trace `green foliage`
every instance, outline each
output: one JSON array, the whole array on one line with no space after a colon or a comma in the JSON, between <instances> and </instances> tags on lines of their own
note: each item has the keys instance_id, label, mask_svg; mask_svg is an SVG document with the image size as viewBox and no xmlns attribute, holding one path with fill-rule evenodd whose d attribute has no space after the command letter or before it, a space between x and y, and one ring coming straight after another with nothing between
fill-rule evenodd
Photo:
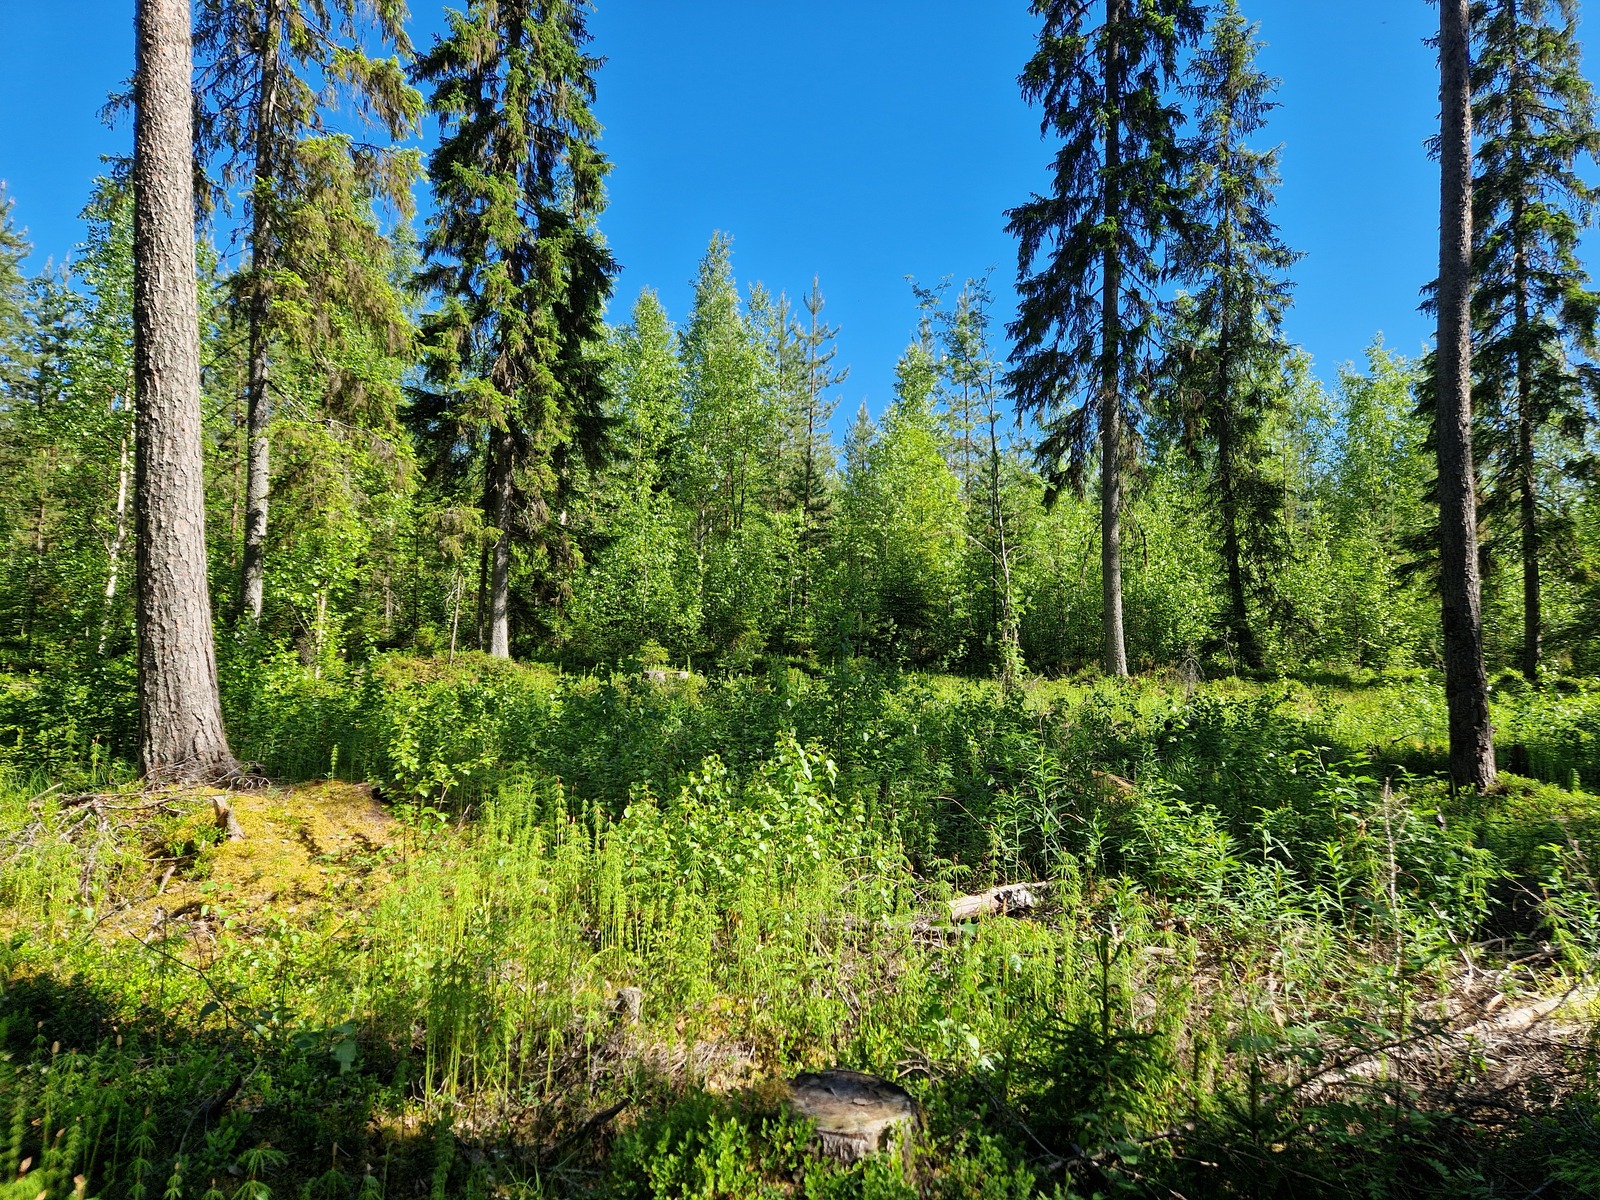
<instances>
[{"instance_id":1,"label":"green foliage","mask_svg":"<svg viewBox=\"0 0 1600 1200\"><path fill-rule=\"evenodd\" d=\"M1291 360L1281 327L1291 288L1285 275L1298 257L1283 244L1272 218L1278 150L1253 150L1247 142L1264 129L1276 83L1255 69L1257 29L1248 25L1232 0L1211 21L1209 39L1189 70L1199 132L1191 164L1194 226L1177 244L1169 272L1191 289L1174 308L1163 392L1188 457L1196 464L1220 519L1220 549L1227 586L1227 609L1219 622L1247 665L1259 671L1266 663L1248 611L1251 600L1271 610L1275 601L1275 574L1288 552L1284 515L1289 489L1274 459L1270 437L1281 420L1286 391L1281 378Z\"/></svg>"},{"instance_id":2,"label":"green foliage","mask_svg":"<svg viewBox=\"0 0 1600 1200\"><path fill-rule=\"evenodd\" d=\"M1592 364L1600 300L1578 255L1580 232L1591 219L1598 191L1585 180L1578 164L1600 153L1593 87L1582 72L1577 6L1569 0L1481 0L1474 4L1473 123L1480 140L1474 174L1473 388L1476 456L1483 483L1488 552L1503 566L1507 593L1520 583L1521 645L1506 647L1529 676L1537 676L1548 622L1554 646L1561 647L1572 635L1558 603L1545 616L1543 586L1560 580L1572 552L1572 483L1586 473L1594 421Z\"/></svg>"},{"instance_id":3,"label":"green foliage","mask_svg":"<svg viewBox=\"0 0 1600 1200\"><path fill-rule=\"evenodd\" d=\"M230 717L247 742L291 762L380 781L402 821L354 891L243 910L213 891L203 959L175 929L149 940L112 933L170 855L192 882L229 849L200 808L138 824L0 779L0 825L21 849L1 859L0 1047L10 1180L24 1157L53 1200L83 1173L91 1194L196 1195L393 1195L418 1178L451 1195L518 1185L549 1196L581 1177L597 1196L941 1197L985 1200L1144 1193L1151 1179L1186 1195L1222 1196L1264 1168L1319 1180L1323 1195L1457 1196L1470 1178L1582 1180L1590 1119L1582 1095L1565 1092L1533 1124L1495 1132L1399 1091L1326 1094L1294 1083L1428 1030L1426 1012L1451 986L1463 953L1485 972L1548 936L1575 969L1595 953L1592 799L1531 783L1504 797L1458 798L1361 755L1440 738L1437 686L1388 677L1359 690L1104 684L1018 691L870 668L663 683L572 676L465 654L454 663L387 655L348 679L278 661L229 682ZM818 1161L765 1080L834 1062L903 1077L925 1108L911 1157L843 1167ZM1013 880L1045 881L1037 914L953 925L938 918L940 897ZM642 989L637 1022L618 1011L618 988ZM1520 928L1504 952L1474 942Z\"/></svg>"},{"instance_id":4,"label":"green foliage","mask_svg":"<svg viewBox=\"0 0 1600 1200\"><path fill-rule=\"evenodd\" d=\"M431 84L430 108L443 122L443 137L427 168L437 203L428 225L420 287L439 304L423 323L425 389L415 392L410 417L435 477L453 493L482 504L484 527L495 530L490 607L490 650L509 655L509 589L515 548L527 580L547 597L561 596L570 584L572 549L563 521L580 460L592 466L604 456L606 436L603 312L618 268L595 223L605 206L604 182L611 165L597 147L601 129L592 111L599 60L588 51L587 4L580 1L473 3L449 16L449 32L417 61L416 78Z\"/></svg>"},{"instance_id":5,"label":"green foliage","mask_svg":"<svg viewBox=\"0 0 1600 1200\"><path fill-rule=\"evenodd\" d=\"M899 397L884 418L883 429L847 445L847 477L839 496L835 535L836 572L826 624L844 653L869 655L921 665L947 663L957 654L961 615L957 584L961 576L966 522L958 477L947 467L937 423L930 406L933 375L930 350L915 343L901 360Z\"/></svg>"}]
</instances>

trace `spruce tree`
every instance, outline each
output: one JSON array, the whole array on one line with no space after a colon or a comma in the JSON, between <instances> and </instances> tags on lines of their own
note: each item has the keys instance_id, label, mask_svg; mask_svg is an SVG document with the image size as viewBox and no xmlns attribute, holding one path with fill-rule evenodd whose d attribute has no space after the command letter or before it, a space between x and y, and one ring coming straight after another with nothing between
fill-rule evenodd
<instances>
[{"instance_id":1,"label":"spruce tree","mask_svg":"<svg viewBox=\"0 0 1600 1200\"><path fill-rule=\"evenodd\" d=\"M1061 143L1053 161L1050 190L1009 211L1009 230L1019 238L1019 312L1008 329L1014 343L1009 380L1020 413L1041 417L1049 430L1039 452L1051 476L1082 488L1098 433L1100 477L1103 663L1109 675L1128 674L1123 624L1121 528L1125 469L1133 451L1138 391L1149 372L1155 345L1163 251L1184 220L1182 115L1173 95L1181 53L1203 30L1202 7L1193 0L1104 0L1103 7L1076 0L1033 0L1032 11L1044 19L1037 50L1020 77L1024 97L1043 109L1041 132ZM1104 20L1090 28L1095 10Z\"/></svg>"},{"instance_id":2,"label":"spruce tree","mask_svg":"<svg viewBox=\"0 0 1600 1200\"><path fill-rule=\"evenodd\" d=\"M432 86L430 105L443 124L442 140L427 164L437 203L423 243L428 260L420 281L442 304L424 326L429 391L413 411L432 447L434 471L471 475L480 480L485 523L496 532L488 579L489 652L510 656L512 542L536 544L554 573L568 558L569 546L561 525L562 500L573 479L574 456L598 462L605 444L604 309L618 268L596 227L610 165L598 148L600 127L591 110L598 59L588 53L587 4L581 0L471 0L465 11L450 13L450 31L417 63L416 76Z\"/></svg>"},{"instance_id":3,"label":"spruce tree","mask_svg":"<svg viewBox=\"0 0 1600 1200\"><path fill-rule=\"evenodd\" d=\"M1578 162L1600 154L1593 88L1582 72L1576 0L1479 0L1471 10L1478 54L1473 69L1473 119L1480 139L1473 184L1474 286L1472 305L1475 423L1490 529L1500 524L1515 531L1523 588L1522 670L1536 680L1542 658L1545 543L1561 531L1546 479L1567 464L1549 457L1582 458L1587 434L1594 425L1592 374L1580 361L1594 355L1600 301L1579 258L1579 239L1592 218L1597 192L1578 172Z\"/></svg>"},{"instance_id":4,"label":"spruce tree","mask_svg":"<svg viewBox=\"0 0 1600 1200\"><path fill-rule=\"evenodd\" d=\"M408 215L418 157L391 144L412 132L420 116L421 98L407 82L398 57L376 57L366 49L374 40L397 55L409 54L404 0L199 0L195 31L201 120L197 133L202 160L219 162L221 190L243 181L249 263L234 283L247 328L245 396L248 462L238 611L248 620L260 621L264 595L274 400L273 357L282 342L324 358L355 325L392 326L398 304L388 273L390 254L373 250L375 224L364 216L372 204L389 205ZM386 135L387 142L361 142L332 129L330 108L341 98ZM309 314L343 313L345 322L296 319ZM325 382L335 390L344 379L336 371Z\"/></svg>"},{"instance_id":5,"label":"spruce tree","mask_svg":"<svg viewBox=\"0 0 1600 1200\"><path fill-rule=\"evenodd\" d=\"M1269 437L1285 403L1284 373L1290 353L1281 328L1291 289L1286 273L1298 257L1284 245L1272 216L1279 151L1254 149L1249 141L1264 128L1276 82L1255 69L1257 27L1246 23L1235 0L1227 0L1213 21L1207 45L1193 58L1187 90L1195 105L1199 133L1193 142L1191 230L1177 245L1171 273L1188 293L1174 311L1163 391L1189 457L1205 471L1207 498L1215 504L1227 593L1226 631L1246 663L1258 671L1266 664L1249 616L1249 598L1270 598L1272 578L1286 551L1280 523L1287 496L1282 477L1269 470Z\"/></svg>"}]
</instances>

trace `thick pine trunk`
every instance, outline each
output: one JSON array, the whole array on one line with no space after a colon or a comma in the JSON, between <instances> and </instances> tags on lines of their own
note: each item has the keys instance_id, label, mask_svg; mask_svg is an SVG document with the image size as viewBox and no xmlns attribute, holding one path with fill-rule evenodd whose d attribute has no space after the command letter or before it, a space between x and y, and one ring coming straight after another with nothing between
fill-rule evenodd
<instances>
[{"instance_id":1,"label":"thick pine trunk","mask_svg":"<svg viewBox=\"0 0 1600 1200\"><path fill-rule=\"evenodd\" d=\"M509 659L509 605L513 495L514 437L509 431L496 430L491 434L489 491L493 506L492 519L499 536L492 549L490 592L490 655Z\"/></svg>"},{"instance_id":2,"label":"thick pine trunk","mask_svg":"<svg viewBox=\"0 0 1600 1200\"><path fill-rule=\"evenodd\" d=\"M140 0L138 15L134 176L134 326L136 395L137 593L141 770L148 779L216 780L239 771L227 744L221 717L207 575L200 391L200 356L194 233L190 0Z\"/></svg>"},{"instance_id":3,"label":"thick pine trunk","mask_svg":"<svg viewBox=\"0 0 1600 1200\"><path fill-rule=\"evenodd\" d=\"M1121 467L1122 407L1120 392L1120 297L1121 267L1117 245L1114 241L1103 256L1102 335L1100 382L1103 667L1108 675L1128 675L1123 619L1121 531L1123 484ZM1107 112L1105 218L1108 227L1118 227L1122 205L1118 175L1121 155L1120 108L1124 101L1122 50L1115 39L1125 15L1126 0L1108 0L1106 61L1105 66Z\"/></svg>"},{"instance_id":4,"label":"thick pine trunk","mask_svg":"<svg viewBox=\"0 0 1600 1200\"><path fill-rule=\"evenodd\" d=\"M1471 105L1468 0L1441 0L1441 247L1438 298L1438 387L1436 416L1440 511L1440 572L1446 689L1449 714L1451 775L1456 784L1485 790L1495 782L1496 770L1483 655L1476 513L1476 489L1471 432L1470 296L1472 251Z\"/></svg>"},{"instance_id":5,"label":"thick pine trunk","mask_svg":"<svg viewBox=\"0 0 1600 1200\"><path fill-rule=\"evenodd\" d=\"M266 6L261 53L261 73L256 113L248 334L246 515L242 556L239 611L244 619L258 623L262 615L270 485L270 442L271 408L269 345L270 335L271 273L274 264L271 205L276 169L273 155L277 93L281 11L273 1Z\"/></svg>"}]
</instances>

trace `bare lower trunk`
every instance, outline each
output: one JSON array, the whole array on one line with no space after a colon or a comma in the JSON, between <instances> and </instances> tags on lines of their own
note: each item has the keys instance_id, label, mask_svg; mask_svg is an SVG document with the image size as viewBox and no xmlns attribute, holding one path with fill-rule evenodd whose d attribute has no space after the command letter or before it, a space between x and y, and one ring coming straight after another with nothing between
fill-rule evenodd
<instances>
[{"instance_id":1,"label":"bare lower trunk","mask_svg":"<svg viewBox=\"0 0 1600 1200\"><path fill-rule=\"evenodd\" d=\"M221 718L207 574L201 420L199 333L195 260L190 22L190 0L139 0L135 132L134 321L136 394L137 596L141 771L150 779L213 780L236 773L239 768L228 747Z\"/></svg>"},{"instance_id":2,"label":"bare lower trunk","mask_svg":"<svg viewBox=\"0 0 1600 1200\"><path fill-rule=\"evenodd\" d=\"M1449 712L1451 777L1458 786L1486 789L1495 782L1496 769L1483 656L1476 511L1476 478L1471 440L1470 347L1469 305L1471 278L1471 96L1469 70L1468 0L1441 0L1441 256L1438 295L1438 386L1436 420L1440 509L1440 573L1447 704Z\"/></svg>"},{"instance_id":3,"label":"bare lower trunk","mask_svg":"<svg viewBox=\"0 0 1600 1200\"><path fill-rule=\"evenodd\" d=\"M1524 613L1523 671L1529 682L1537 682L1541 670L1542 650L1542 586L1532 419L1528 409L1531 398L1524 393L1519 416L1519 437L1521 461L1519 465Z\"/></svg>"},{"instance_id":4,"label":"bare lower trunk","mask_svg":"<svg viewBox=\"0 0 1600 1200\"><path fill-rule=\"evenodd\" d=\"M1519 334L1516 344L1518 447L1517 467L1524 598L1523 674L1531 683L1538 680L1542 655L1542 594L1535 463L1532 365L1526 339L1531 330L1529 260L1526 238L1526 202L1520 188L1513 200L1510 225L1514 246L1515 327ZM1519 72L1512 77L1511 119L1518 174L1524 170L1521 147L1525 144L1528 130L1524 107L1523 83ZM1514 5L1511 14L1514 24L1519 18Z\"/></svg>"},{"instance_id":5,"label":"bare lower trunk","mask_svg":"<svg viewBox=\"0 0 1600 1200\"><path fill-rule=\"evenodd\" d=\"M1100 374L1101 483L1103 627L1103 665L1107 674L1125 677L1128 673L1123 620L1121 530L1123 487L1121 468L1122 418L1119 363L1121 351L1120 306L1121 264L1115 244L1107 250L1103 260L1102 339ZM1105 218L1108 225L1117 227L1122 207L1118 174L1120 167L1120 107L1123 101L1123 65L1121 48L1112 40L1106 51L1106 109L1108 116L1105 157L1106 169ZM1126 0L1108 0L1107 27L1113 30L1124 17Z\"/></svg>"},{"instance_id":6,"label":"bare lower trunk","mask_svg":"<svg viewBox=\"0 0 1600 1200\"><path fill-rule=\"evenodd\" d=\"M1219 423L1219 480L1221 487L1222 547L1227 578L1229 608L1228 627L1238 650L1248 668L1258 671L1264 669L1264 657L1249 620L1240 529L1240 518L1235 471L1235 450L1231 420ZM1225 392L1224 404L1231 404L1231 396Z\"/></svg>"},{"instance_id":7,"label":"bare lower trunk","mask_svg":"<svg viewBox=\"0 0 1600 1200\"><path fill-rule=\"evenodd\" d=\"M490 655L509 659L509 592L511 557L513 434L497 430L491 437L490 462L490 492L493 504L493 524L500 534L492 549L490 592Z\"/></svg>"},{"instance_id":8,"label":"bare lower trunk","mask_svg":"<svg viewBox=\"0 0 1600 1200\"><path fill-rule=\"evenodd\" d=\"M248 338L246 515L242 556L239 612L243 619L258 623L263 611L265 562L270 486L270 428L272 416L270 389L270 275L273 265L273 241L270 192L277 173L273 152L275 132L274 119L277 96L280 8L274 1L266 6L261 73L256 111L254 192L252 204L251 265Z\"/></svg>"}]
</instances>

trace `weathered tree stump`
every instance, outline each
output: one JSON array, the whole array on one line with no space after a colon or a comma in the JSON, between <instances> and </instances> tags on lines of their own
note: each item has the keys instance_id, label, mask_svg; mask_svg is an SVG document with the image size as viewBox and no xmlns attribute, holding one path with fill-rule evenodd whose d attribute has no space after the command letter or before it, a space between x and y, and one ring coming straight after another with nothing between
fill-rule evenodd
<instances>
[{"instance_id":1,"label":"weathered tree stump","mask_svg":"<svg viewBox=\"0 0 1600 1200\"><path fill-rule=\"evenodd\" d=\"M908 1092L888 1080L851 1070L834 1069L798 1075L790 1082L788 1104L792 1112L815 1123L821 1154L842 1162L856 1162L898 1143L903 1146L920 1119L917 1103Z\"/></svg>"}]
</instances>

